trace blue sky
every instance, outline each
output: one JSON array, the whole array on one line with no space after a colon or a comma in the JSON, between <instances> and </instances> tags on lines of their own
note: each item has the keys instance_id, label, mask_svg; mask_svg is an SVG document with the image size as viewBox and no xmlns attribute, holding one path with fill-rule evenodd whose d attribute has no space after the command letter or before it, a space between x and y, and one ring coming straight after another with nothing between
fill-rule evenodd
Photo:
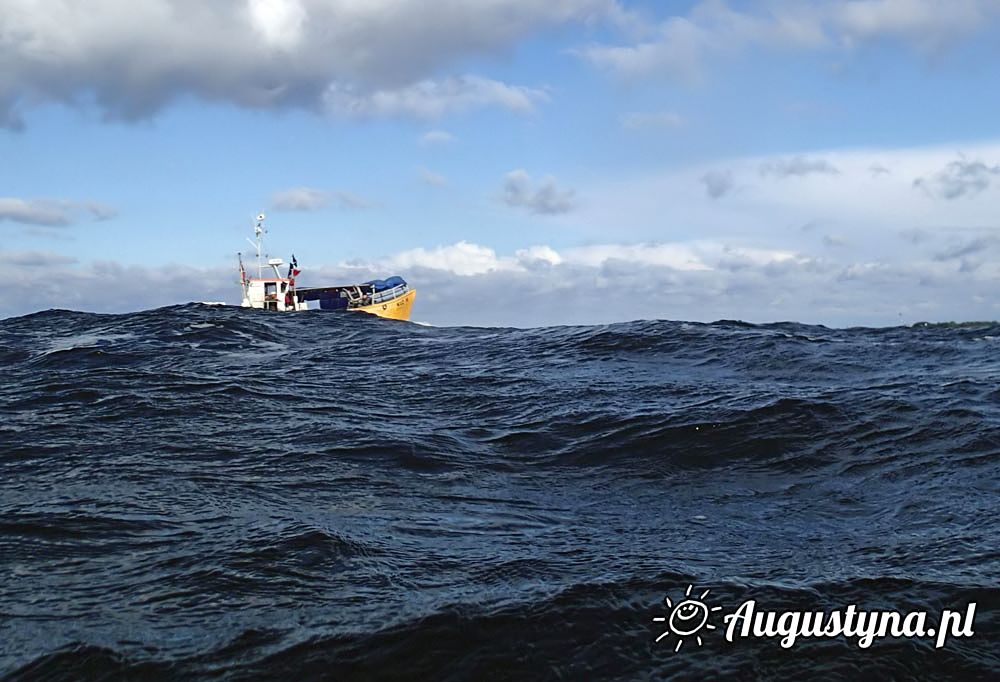
<instances>
[{"instance_id":1,"label":"blue sky","mask_svg":"<svg viewBox=\"0 0 1000 682\"><path fill-rule=\"evenodd\" d=\"M129 0L0 1L0 168L0 265L15 276L15 294L0 302L4 317L51 307L114 312L195 300L239 300L232 267L257 210L269 214L268 250L275 256L297 255L309 285L401 274L421 291L413 318L437 324L524 325L607 322L639 318L785 320L844 325L1000 317L995 300L1000 200L1000 0L925 0L632 2L628 0L368 0Z\"/></svg>"}]
</instances>

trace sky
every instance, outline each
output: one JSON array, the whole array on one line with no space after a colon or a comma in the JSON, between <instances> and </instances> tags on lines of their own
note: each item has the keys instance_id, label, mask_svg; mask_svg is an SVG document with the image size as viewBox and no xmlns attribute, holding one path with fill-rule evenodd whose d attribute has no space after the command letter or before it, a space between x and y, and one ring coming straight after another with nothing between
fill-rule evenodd
<instances>
[{"instance_id":1,"label":"sky","mask_svg":"<svg viewBox=\"0 0 1000 682\"><path fill-rule=\"evenodd\" d=\"M53 308L119 313L193 301L239 302L237 251L249 256L254 215L266 213L268 256L299 260L302 286L319 286L401 275L418 291L412 319L435 325L526 326L609 323L637 319L787 321L843 327L1000 318L1000 0L706 0L667 2L630 0L48 0L0 0L0 271L8 275L0 318Z\"/></svg>"}]
</instances>

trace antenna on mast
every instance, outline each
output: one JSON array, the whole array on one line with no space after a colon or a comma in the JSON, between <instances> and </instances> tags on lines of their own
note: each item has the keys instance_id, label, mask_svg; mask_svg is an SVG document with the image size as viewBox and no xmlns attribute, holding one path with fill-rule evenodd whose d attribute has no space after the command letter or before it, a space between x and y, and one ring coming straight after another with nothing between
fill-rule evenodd
<instances>
[{"instance_id":1,"label":"antenna on mast","mask_svg":"<svg viewBox=\"0 0 1000 682\"><path fill-rule=\"evenodd\" d=\"M265 213L259 213L256 217L255 227L254 230L256 241L252 242L256 249L258 268L258 278L263 278L262 247L263 235L266 231L263 222L266 218Z\"/></svg>"}]
</instances>

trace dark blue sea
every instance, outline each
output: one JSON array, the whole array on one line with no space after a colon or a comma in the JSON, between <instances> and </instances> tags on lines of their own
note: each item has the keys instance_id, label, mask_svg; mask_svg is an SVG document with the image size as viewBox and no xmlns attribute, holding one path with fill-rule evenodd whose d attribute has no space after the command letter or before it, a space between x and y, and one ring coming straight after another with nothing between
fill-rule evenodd
<instances>
[{"instance_id":1,"label":"dark blue sea","mask_svg":"<svg viewBox=\"0 0 1000 682\"><path fill-rule=\"evenodd\" d=\"M0 321L0 676L9 680L294 680L999 679L1000 660L1000 327L990 323L841 330L805 325L647 321L603 326L530 329L438 328L325 311L285 315L188 304L120 316L54 310ZM973 635L952 638L940 649L929 637L883 636L864 649L848 636L803 638L786 650L774 636L727 639L721 615L748 600L773 611L880 610L936 614L976 603ZM689 588L725 610L678 652L659 621Z\"/></svg>"}]
</instances>

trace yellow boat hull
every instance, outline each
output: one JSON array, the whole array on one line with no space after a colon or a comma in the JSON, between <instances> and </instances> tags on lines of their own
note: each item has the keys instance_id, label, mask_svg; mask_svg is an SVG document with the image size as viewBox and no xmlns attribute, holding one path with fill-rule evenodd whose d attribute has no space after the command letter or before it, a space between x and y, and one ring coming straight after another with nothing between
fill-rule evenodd
<instances>
[{"instance_id":1,"label":"yellow boat hull","mask_svg":"<svg viewBox=\"0 0 1000 682\"><path fill-rule=\"evenodd\" d=\"M401 296L391 300L362 307L354 308L350 310L364 312L385 318L407 321L409 320L414 299L416 295L416 290L412 289Z\"/></svg>"}]
</instances>

